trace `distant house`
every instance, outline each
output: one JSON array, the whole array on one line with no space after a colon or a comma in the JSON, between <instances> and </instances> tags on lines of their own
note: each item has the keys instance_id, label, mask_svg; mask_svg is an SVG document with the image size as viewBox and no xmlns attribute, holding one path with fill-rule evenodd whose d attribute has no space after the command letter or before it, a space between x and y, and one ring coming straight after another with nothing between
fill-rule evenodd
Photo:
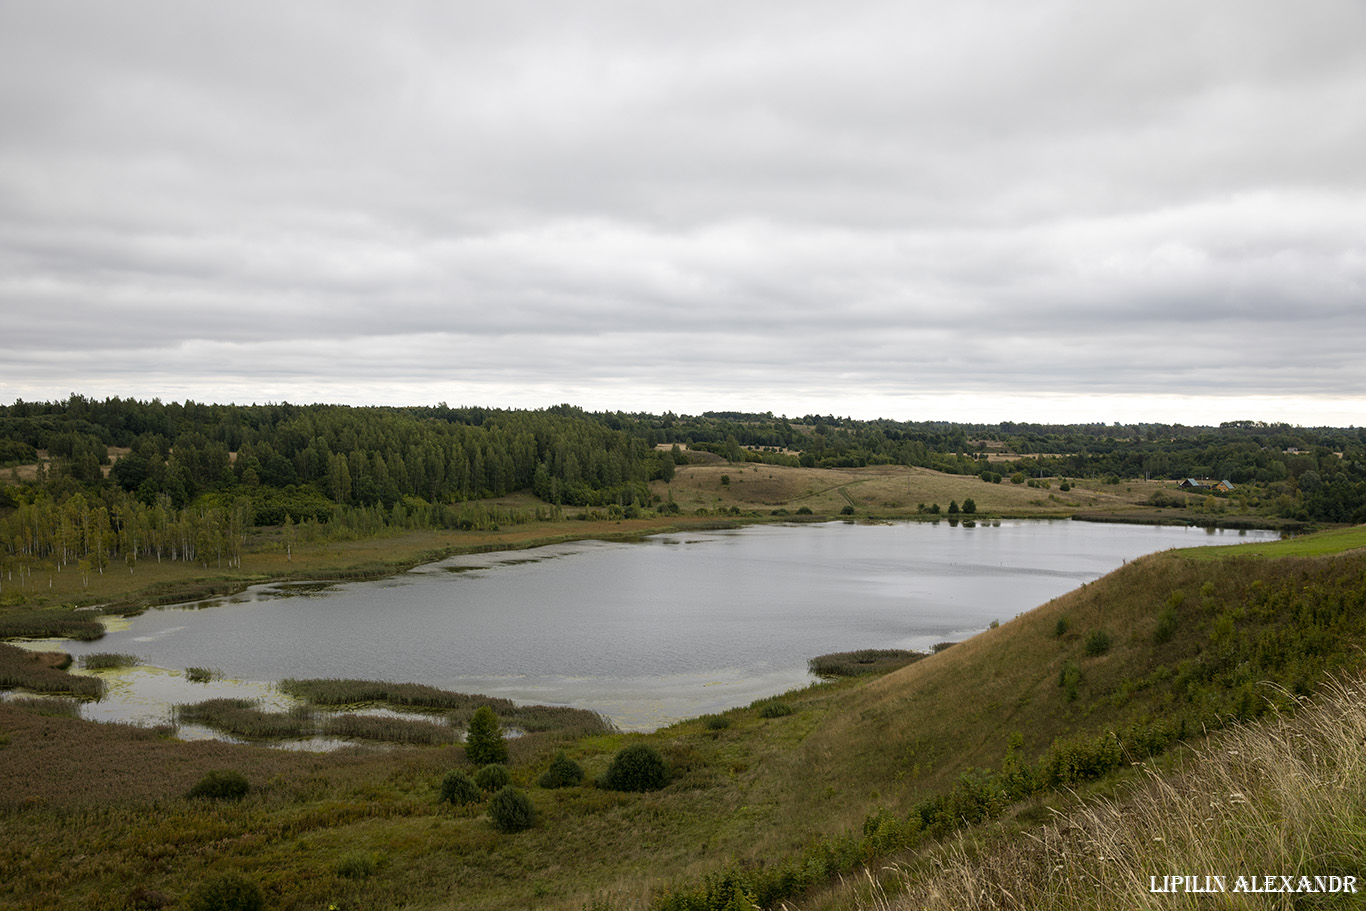
<instances>
[{"instance_id":1,"label":"distant house","mask_svg":"<svg viewBox=\"0 0 1366 911\"><path fill-rule=\"evenodd\" d=\"M1204 489L1205 485L1199 480L1191 478L1185 478L1179 485L1179 489Z\"/></svg>"},{"instance_id":2,"label":"distant house","mask_svg":"<svg viewBox=\"0 0 1366 911\"><path fill-rule=\"evenodd\" d=\"M1224 479L1212 486L1215 491L1227 493L1232 491L1236 488L1231 481Z\"/></svg>"}]
</instances>

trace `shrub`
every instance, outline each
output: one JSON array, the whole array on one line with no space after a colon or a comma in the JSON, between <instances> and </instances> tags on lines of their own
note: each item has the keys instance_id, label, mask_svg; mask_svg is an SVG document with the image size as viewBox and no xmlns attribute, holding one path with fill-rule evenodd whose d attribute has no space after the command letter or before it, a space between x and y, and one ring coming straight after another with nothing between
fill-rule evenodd
<instances>
[{"instance_id":1,"label":"shrub","mask_svg":"<svg viewBox=\"0 0 1366 911\"><path fill-rule=\"evenodd\" d=\"M458 770L452 770L445 775L441 783L440 790L441 800L456 805L462 805L476 802L481 799L482 793L477 783L465 772Z\"/></svg>"},{"instance_id":2,"label":"shrub","mask_svg":"<svg viewBox=\"0 0 1366 911\"><path fill-rule=\"evenodd\" d=\"M759 710L759 718L773 718L784 717L793 714L794 711L791 706L785 703L773 701L764 703Z\"/></svg>"},{"instance_id":3,"label":"shrub","mask_svg":"<svg viewBox=\"0 0 1366 911\"><path fill-rule=\"evenodd\" d=\"M852 515L856 512L852 505L846 505L840 509L840 515Z\"/></svg>"},{"instance_id":4,"label":"shrub","mask_svg":"<svg viewBox=\"0 0 1366 911\"><path fill-rule=\"evenodd\" d=\"M1175 634L1178 624L1178 616L1173 608L1167 607L1159 617L1154 633L1153 639L1155 644L1160 645L1169 642Z\"/></svg>"},{"instance_id":5,"label":"shrub","mask_svg":"<svg viewBox=\"0 0 1366 911\"><path fill-rule=\"evenodd\" d=\"M574 786L580 783L584 777L584 771L578 763L568 757L564 752L559 752L556 756L545 773L539 778L538 783L542 788L558 788Z\"/></svg>"},{"instance_id":6,"label":"shrub","mask_svg":"<svg viewBox=\"0 0 1366 911\"><path fill-rule=\"evenodd\" d=\"M1082 676L1080 668L1073 661L1067 661L1060 672L1059 681L1059 686L1064 689L1066 700L1070 702L1077 700L1079 692L1079 686Z\"/></svg>"},{"instance_id":7,"label":"shrub","mask_svg":"<svg viewBox=\"0 0 1366 911\"><path fill-rule=\"evenodd\" d=\"M536 821L536 813L533 805L525 793L512 787L504 787L495 794L489 804L489 817L495 828L500 832L507 834L519 832L532 827Z\"/></svg>"},{"instance_id":8,"label":"shrub","mask_svg":"<svg viewBox=\"0 0 1366 911\"><path fill-rule=\"evenodd\" d=\"M1096 630L1088 639L1086 643L1085 650L1086 655L1093 657L1097 657L1106 654L1110 649L1112 644L1110 635L1105 630Z\"/></svg>"},{"instance_id":9,"label":"shrub","mask_svg":"<svg viewBox=\"0 0 1366 911\"><path fill-rule=\"evenodd\" d=\"M598 781L599 786L611 790L641 792L660 789L668 785L669 775L663 759L656 749L646 744L638 743L625 747L614 756L608 768Z\"/></svg>"},{"instance_id":10,"label":"shrub","mask_svg":"<svg viewBox=\"0 0 1366 911\"><path fill-rule=\"evenodd\" d=\"M718 714L713 714L705 717L704 720L705 727L709 730L718 731L728 729L731 725L731 720L729 716Z\"/></svg>"},{"instance_id":11,"label":"shrub","mask_svg":"<svg viewBox=\"0 0 1366 911\"><path fill-rule=\"evenodd\" d=\"M972 498L967 498L963 503L961 509L964 514L975 514L977 509L975 502Z\"/></svg>"},{"instance_id":12,"label":"shrub","mask_svg":"<svg viewBox=\"0 0 1366 911\"><path fill-rule=\"evenodd\" d=\"M484 791L499 791L510 783L511 777L507 767L499 763L492 763L479 769L474 778L475 783Z\"/></svg>"},{"instance_id":13,"label":"shrub","mask_svg":"<svg viewBox=\"0 0 1366 911\"><path fill-rule=\"evenodd\" d=\"M1048 787L1071 786L1081 782L1098 779L1123 764L1123 753L1117 736L1111 731L1092 738L1078 737L1056 741L1040 762L1039 777Z\"/></svg>"},{"instance_id":14,"label":"shrub","mask_svg":"<svg viewBox=\"0 0 1366 911\"><path fill-rule=\"evenodd\" d=\"M220 800L238 800L246 796L250 789L249 781L239 772L228 770L215 770L209 772L191 788L187 795L191 798L200 798Z\"/></svg>"},{"instance_id":15,"label":"shrub","mask_svg":"<svg viewBox=\"0 0 1366 911\"><path fill-rule=\"evenodd\" d=\"M261 911L264 907L264 899L260 888L254 883L234 874L228 874L203 881L187 894L184 904L188 911Z\"/></svg>"},{"instance_id":16,"label":"shrub","mask_svg":"<svg viewBox=\"0 0 1366 911\"><path fill-rule=\"evenodd\" d=\"M1070 620L1065 616L1059 617L1055 625L1055 636L1060 639L1069 631L1070 625Z\"/></svg>"},{"instance_id":17,"label":"shrub","mask_svg":"<svg viewBox=\"0 0 1366 911\"><path fill-rule=\"evenodd\" d=\"M807 506L802 506L797 509L796 512L797 515L812 515L813 511Z\"/></svg>"},{"instance_id":18,"label":"shrub","mask_svg":"<svg viewBox=\"0 0 1366 911\"><path fill-rule=\"evenodd\" d=\"M489 706L485 705L479 707L472 716L468 725L465 746L466 757L477 766L508 762L508 752L501 727L497 716Z\"/></svg>"}]
</instances>

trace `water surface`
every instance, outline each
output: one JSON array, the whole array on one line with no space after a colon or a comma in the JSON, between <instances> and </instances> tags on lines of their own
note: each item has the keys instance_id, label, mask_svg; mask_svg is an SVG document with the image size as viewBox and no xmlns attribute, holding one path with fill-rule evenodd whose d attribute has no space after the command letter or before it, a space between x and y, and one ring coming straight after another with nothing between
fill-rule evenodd
<instances>
[{"instance_id":1,"label":"water surface","mask_svg":"<svg viewBox=\"0 0 1366 911\"><path fill-rule=\"evenodd\" d=\"M96 643L64 642L60 646L75 655L109 651L136 654L148 665L176 672L190 666L218 668L229 681L207 687L187 682L177 673L123 672L109 695L89 716L164 721L167 702L202 700L236 684L268 696L271 683L285 677L351 677L420 682L454 690L595 709L623 728L641 729L741 704L811 682L805 662L818 654L860 648L928 648L936 642L962 639L1090 581L1143 554L1172 547L1235 543L1277 536L1269 532L1213 532L1197 529L1052 521L1015 521L973 526L938 523L774 525L653 536L637 543L583 541L524 551L457 557L376 582L258 586L231 598L151 610L119 624Z\"/></svg>"}]
</instances>

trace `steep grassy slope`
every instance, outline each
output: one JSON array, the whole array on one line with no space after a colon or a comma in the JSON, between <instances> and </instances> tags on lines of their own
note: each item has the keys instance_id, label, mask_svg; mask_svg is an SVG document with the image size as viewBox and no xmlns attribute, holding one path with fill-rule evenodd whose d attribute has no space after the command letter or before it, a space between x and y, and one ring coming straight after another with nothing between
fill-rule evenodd
<instances>
[{"instance_id":1,"label":"steep grassy slope","mask_svg":"<svg viewBox=\"0 0 1366 911\"><path fill-rule=\"evenodd\" d=\"M1316 689L1329 671L1360 668L1366 636L1366 550L1272 558L1224 553L1155 554L972 639L882 678L819 686L783 697L783 713L760 705L678 725L648 736L606 734L567 743L529 737L513 751L513 782L528 791L542 819L528 832L501 836L478 808L451 808L436 801L441 773L464 762L459 746L384 755L297 757L255 750L168 742L143 733L92 727L70 718L36 718L24 709L0 704L0 780L19 783L0 792L0 901L27 907L121 908L136 883L175 898L210 871L235 870L262 884L274 908L351 907L482 908L687 907L723 869L787 893L921 834L921 809L960 783L969 768L999 770L1014 734L1016 767L1043 768L1071 744L1115 743L1124 763L1233 720L1254 718ZM621 746L642 740L659 748L674 776L663 791L627 795L586 785L550 791L534 784L561 747L595 778ZM253 796L232 806L208 806L181 796L198 774L223 765L242 769L253 782Z\"/></svg>"}]
</instances>

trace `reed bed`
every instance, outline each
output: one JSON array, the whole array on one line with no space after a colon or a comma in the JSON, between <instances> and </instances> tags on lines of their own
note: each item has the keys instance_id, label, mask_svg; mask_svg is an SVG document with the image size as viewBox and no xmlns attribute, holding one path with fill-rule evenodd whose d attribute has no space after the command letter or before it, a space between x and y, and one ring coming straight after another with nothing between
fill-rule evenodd
<instances>
[{"instance_id":1,"label":"reed bed","mask_svg":"<svg viewBox=\"0 0 1366 911\"><path fill-rule=\"evenodd\" d=\"M80 658L80 666L85 669L92 670L111 669L136 666L141 663L140 659L135 655L119 653L91 653Z\"/></svg>"},{"instance_id":2,"label":"reed bed","mask_svg":"<svg viewBox=\"0 0 1366 911\"><path fill-rule=\"evenodd\" d=\"M864 649L853 651L827 654L810 659L808 663L811 673L822 678L847 677L888 673L926 657L926 653L912 650L890 649Z\"/></svg>"},{"instance_id":3,"label":"reed bed","mask_svg":"<svg viewBox=\"0 0 1366 911\"><path fill-rule=\"evenodd\" d=\"M98 699L103 693L103 682L95 677L73 675L52 666L54 653L31 652L9 644L0 643L0 688L20 688L43 694L65 694L81 698Z\"/></svg>"},{"instance_id":4,"label":"reed bed","mask_svg":"<svg viewBox=\"0 0 1366 911\"><path fill-rule=\"evenodd\" d=\"M93 641L101 638L106 634L103 625L93 619L79 618L65 611L47 610L16 610L0 612L0 638L18 638L41 639L57 638Z\"/></svg>"},{"instance_id":5,"label":"reed bed","mask_svg":"<svg viewBox=\"0 0 1366 911\"><path fill-rule=\"evenodd\" d=\"M596 712L564 706L518 705L507 699L479 694L464 694L420 684L348 679L288 679L279 682L279 690L311 705L326 707L348 707L376 704L405 709L446 712L452 724L463 726L480 706L489 706L505 725L530 733L556 732L572 736L583 736L611 731L611 725Z\"/></svg>"},{"instance_id":6,"label":"reed bed","mask_svg":"<svg viewBox=\"0 0 1366 911\"><path fill-rule=\"evenodd\" d=\"M420 745L442 745L459 741L459 733L447 724L389 717L347 713L325 717L322 723L322 732L325 736L357 740Z\"/></svg>"},{"instance_id":7,"label":"reed bed","mask_svg":"<svg viewBox=\"0 0 1366 911\"><path fill-rule=\"evenodd\" d=\"M278 689L295 698L318 706L339 707L381 703L399 707L441 711L468 709L470 713L480 705L489 705L500 714L514 705L510 700L473 694L462 694L420 684L338 678L302 679L287 678L279 682Z\"/></svg>"},{"instance_id":8,"label":"reed bed","mask_svg":"<svg viewBox=\"0 0 1366 911\"><path fill-rule=\"evenodd\" d=\"M1174 909L1220 908L1358 907L1359 894L1328 889L1334 877L1356 877L1357 892L1366 891L1360 864L1366 846L1366 683L1334 681L1319 699L1293 716L1229 730L1207 744L1181 774L1164 778L1154 774L1121 798L1091 801L1037 831L983 845L961 838L931 856L932 872L924 877L903 867L891 885L892 897L880 889L856 906L879 911L1036 909L1042 911L1128 907ZM1238 889L1240 877L1260 879L1270 875L1290 877L1296 888L1317 887L1316 893L1260 894ZM1173 875L1197 876L1199 885L1216 887L1216 894L1181 890L1153 893Z\"/></svg>"},{"instance_id":9,"label":"reed bed","mask_svg":"<svg viewBox=\"0 0 1366 911\"><path fill-rule=\"evenodd\" d=\"M66 697L17 697L8 701L9 705L40 715L55 716L78 717L80 713L80 700Z\"/></svg>"},{"instance_id":10,"label":"reed bed","mask_svg":"<svg viewBox=\"0 0 1366 911\"><path fill-rule=\"evenodd\" d=\"M313 713L302 707L286 713L262 711L257 701L237 698L218 698L191 704L183 704L176 707L176 717L179 722L203 725L233 736L251 740L292 739L313 735L316 726Z\"/></svg>"}]
</instances>

